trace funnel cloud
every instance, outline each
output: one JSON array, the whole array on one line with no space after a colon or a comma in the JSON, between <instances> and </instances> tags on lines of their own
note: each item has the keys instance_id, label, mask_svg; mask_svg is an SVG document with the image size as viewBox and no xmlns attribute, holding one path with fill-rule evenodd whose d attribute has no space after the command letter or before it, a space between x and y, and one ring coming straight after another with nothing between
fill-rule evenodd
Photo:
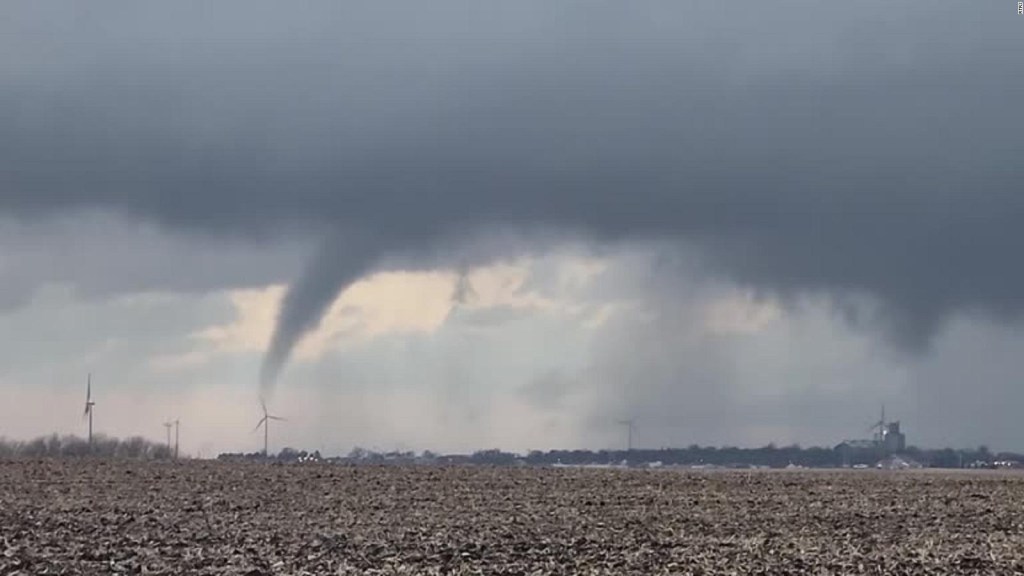
<instances>
[{"instance_id":1,"label":"funnel cloud","mask_svg":"<svg viewBox=\"0 0 1024 576\"><path fill-rule=\"evenodd\" d=\"M271 339L262 363L259 376L261 393L266 396L271 395L277 380L298 341L308 332L318 327L324 314L343 289L368 271L373 262L373 257L365 243L360 243L356 236L335 233L321 244L302 275L290 286L283 299Z\"/></svg>"}]
</instances>

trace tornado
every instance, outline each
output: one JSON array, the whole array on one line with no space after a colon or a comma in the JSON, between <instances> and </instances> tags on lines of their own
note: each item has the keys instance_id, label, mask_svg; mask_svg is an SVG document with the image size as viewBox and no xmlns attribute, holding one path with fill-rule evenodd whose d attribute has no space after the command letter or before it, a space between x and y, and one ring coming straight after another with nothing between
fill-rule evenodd
<instances>
[{"instance_id":1,"label":"tornado","mask_svg":"<svg viewBox=\"0 0 1024 576\"><path fill-rule=\"evenodd\" d=\"M316 251L301 275L288 289L280 307L271 341L263 359L259 375L261 394L269 398L283 369L287 364L296 345L302 337L319 327L326 312L342 291L369 271L376 260L375 256L368 248L368 244L350 235L335 234L325 240Z\"/></svg>"}]
</instances>

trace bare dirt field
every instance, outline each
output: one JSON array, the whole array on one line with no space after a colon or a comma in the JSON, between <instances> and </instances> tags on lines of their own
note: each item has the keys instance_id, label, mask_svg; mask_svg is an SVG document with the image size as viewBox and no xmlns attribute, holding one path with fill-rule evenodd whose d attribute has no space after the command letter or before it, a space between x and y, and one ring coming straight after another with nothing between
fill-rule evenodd
<instances>
[{"instance_id":1,"label":"bare dirt field","mask_svg":"<svg viewBox=\"0 0 1024 576\"><path fill-rule=\"evenodd\" d=\"M716 472L398 467L391 468L203 463L148 463L69 461L0 462L0 574L745 574L1024 574L1024 476L1017 474L954 474L895 472Z\"/></svg>"}]
</instances>

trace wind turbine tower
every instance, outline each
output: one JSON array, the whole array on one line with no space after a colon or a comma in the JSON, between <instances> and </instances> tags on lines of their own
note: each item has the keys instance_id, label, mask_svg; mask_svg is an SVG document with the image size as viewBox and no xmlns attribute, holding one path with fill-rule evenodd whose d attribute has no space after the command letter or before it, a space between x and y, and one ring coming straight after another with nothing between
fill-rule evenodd
<instances>
[{"instance_id":1,"label":"wind turbine tower","mask_svg":"<svg viewBox=\"0 0 1024 576\"><path fill-rule=\"evenodd\" d=\"M264 400L261 397L261 405L263 413L263 417L252 431L255 432L262 426L264 430L264 447L263 454L264 458L268 458L269 420L285 421L285 419L280 417L269 414Z\"/></svg>"},{"instance_id":2,"label":"wind turbine tower","mask_svg":"<svg viewBox=\"0 0 1024 576\"><path fill-rule=\"evenodd\" d=\"M166 430L166 443L168 451L169 455L171 451L171 427L175 424L169 421L162 424Z\"/></svg>"},{"instance_id":3,"label":"wind turbine tower","mask_svg":"<svg viewBox=\"0 0 1024 576\"><path fill-rule=\"evenodd\" d=\"M885 437L887 430L887 423L885 415L884 403L881 408L881 414L880 418L877 422L873 423L869 430L877 430L875 436L875 440L880 443L884 443Z\"/></svg>"},{"instance_id":4,"label":"wind turbine tower","mask_svg":"<svg viewBox=\"0 0 1024 576\"><path fill-rule=\"evenodd\" d=\"M173 455L173 459L178 459L179 433L179 427L180 421L177 419L173 421L168 421L163 424L167 431L167 442L168 454ZM175 431L173 453L171 446L171 427L173 426Z\"/></svg>"},{"instance_id":5,"label":"wind turbine tower","mask_svg":"<svg viewBox=\"0 0 1024 576\"><path fill-rule=\"evenodd\" d=\"M874 438L880 454L881 459L887 455L887 437L889 430L889 425L886 420L884 403L883 405L882 403L880 419L871 426L869 430L878 430Z\"/></svg>"},{"instance_id":6,"label":"wind turbine tower","mask_svg":"<svg viewBox=\"0 0 1024 576\"><path fill-rule=\"evenodd\" d=\"M622 420L617 423L627 428L627 451L631 452L633 448L633 442L635 430L635 423L634 419L630 419L626 420Z\"/></svg>"},{"instance_id":7,"label":"wind turbine tower","mask_svg":"<svg viewBox=\"0 0 1024 576\"><path fill-rule=\"evenodd\" d=\"M87 378L87 393L83 417L88 417L88 441L90 452L92 451L93 439L93 415L95 402L91 400L91 372Z\"/></svg>"}]
</instances>

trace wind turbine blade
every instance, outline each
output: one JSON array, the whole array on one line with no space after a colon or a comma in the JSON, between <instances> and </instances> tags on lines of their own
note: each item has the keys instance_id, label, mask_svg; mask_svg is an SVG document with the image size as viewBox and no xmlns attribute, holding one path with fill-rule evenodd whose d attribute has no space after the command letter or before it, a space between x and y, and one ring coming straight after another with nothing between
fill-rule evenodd
<instances>
[{"instance_id":1,"label":"wind turbine blade","mask_svg":"<svg viewBox=\"0 0 1024 576\"><path fill-rule=\"evenodd\" d=\"M264 398L261 395L260 400L260 401L263 412L265 416L268 413Z\"/></svg>"},{"instance_id":2,"label":"wind turbine blade","mask_svg":"<svg viewBox=\"0 0 1024 576\"><path fill-rule=\"evenodd\" d=\"M87 395L86 402L88 403L91 399L91 373L89 373L87 377Z\"/></svg>"},{"instance_id":3,"label":"wind turbine blade","mask_svg":"<svg viewBox=\"0 0 1024 576\"><path fill-rule=\"evenodd\" d=\"M264 416L255 427L253 430L253 432L257 431L266 421L268 417Z\"/></svg>"},{"instance_id":4,"label":"wind turbine blade","mask_svg":"<svg viewBox=\"0 0 1024 576\"><path fill-rule=\"evenodd\" d=\"M266 418L279 421L286 421L286 419L282 417L272 416L273 415L268 415Z\"/></svg>"}]
</instances>

